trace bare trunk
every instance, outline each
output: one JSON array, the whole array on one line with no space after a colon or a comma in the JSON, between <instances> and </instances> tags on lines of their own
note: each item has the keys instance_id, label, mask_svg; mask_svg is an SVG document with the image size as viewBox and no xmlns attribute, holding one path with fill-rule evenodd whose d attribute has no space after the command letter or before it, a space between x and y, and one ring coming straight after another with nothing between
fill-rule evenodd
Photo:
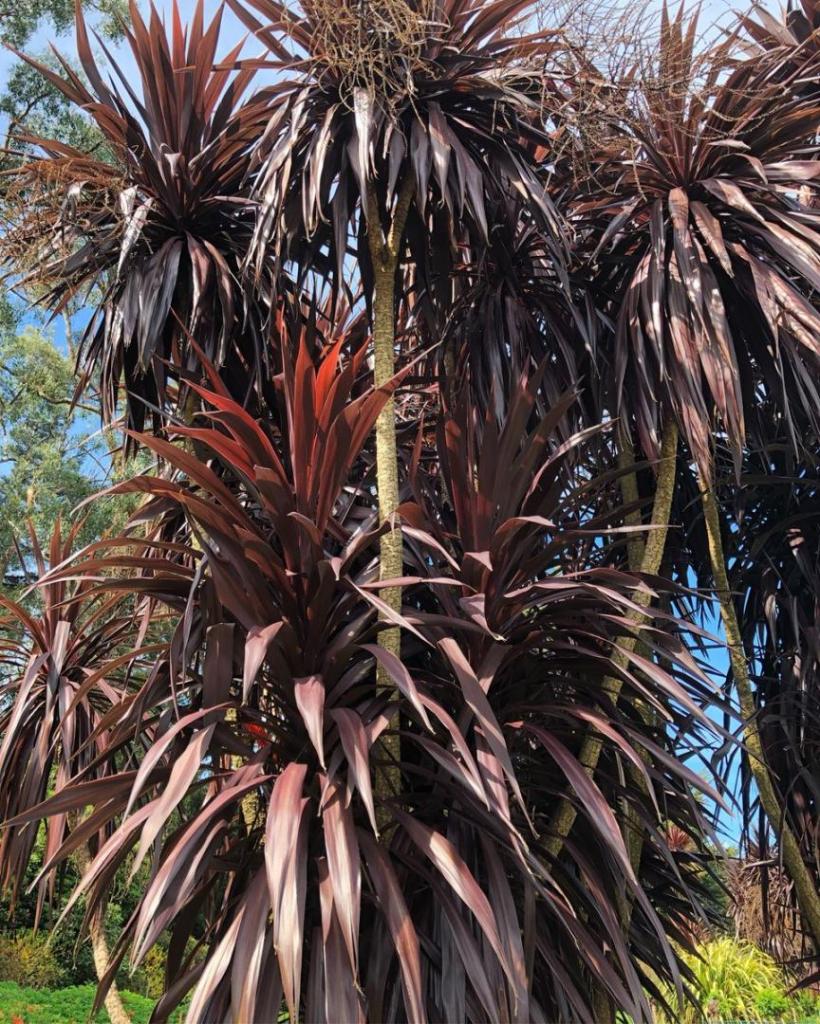
<instances>
[{"instance_id":1,"label":"bare trunk","mask_svg":"<svg viewBox=\"0 0 820 1024\"><path fill-rule=\"evenodd\" d=\"M674 488L678 434L675 425L670 423L665 428L651 525L668 525ZM640 498L631 436L624 430L620 439L618 461L621 472L620 487L624 504L632 509L625 514L626 525L634 527L642 525L642 520L638 503ZM663 558L667 529L651 532L652 549L649 553L641 533L630 534L627 541L628 567L633 572L650 571L656 561L658 570ZM643 837L637 815L627 805L623 812L622 831L633 869L637 876L642 853ZM614 1005L605 987L593 978L592 991L592 1010L596 1024L613 1024L616 1018ZM560 846L556 838L553 848L557 855L575 820L576 813L570 803L563 801L552 823L561 837ZM594 773L603 746L589 733L582 748L581 757L590 775ZM625 935L629 931L633 901L625 894L618 897L618 913ZM629 779L642 790L646 789L644 777L632 768ZM605 683L615 700L620 691L619 681L609 679ZM623 646L630 651L636 646L633 638L627 638ZM656 542L652 534L663 534ZM626 658L618 657L618 663L626 663Z\"/></svg>"},{"instance_id":2,"label":"bare trunk","mask_svg":"<svg viewBox=\"0 0 820 1024\"><path fill-rule=\"evenodd\" d=\"M637 479L634 448L630 431L623 428L619 439L618 464L622 474L619 481L624 504L632 509L625 514L625 523L630 526L642 526L642 519L639 506L640 496ZM622 831L632 867L637 877L639 872L644 840L644 836L639 816L628 801L624 801ZM644 556L644 538L639 532L629 536L627 543L629 571L640 573ZM626 768L631 785L639 792L647 796L648 790L645 776L629 763ZM632 910L632 899L626 898L620 912L625 931L629 926ZM651 709L640 701L639 709L643 722L650 723L653 717ZM648 656L647 644L639 643L636 648L644 657ZM646 753L641 750L642 759L648 760Z\"/></svg>"},{"instance_id":3,"label":"bare trunk","mask_svg":"<svg viewBox=\"0 0 820 1024\"><path fill-rule=\"evenodd\" d=\"M730 659L734 684L737 690L744 731L744 738L752 773L758 789L760 802L771 826L778 838L785 868L794 885L799 909L816 946L820 949L820 896L811 873L804 860L797 840L785 819L780 800L767 767L757 722L755 703L740 629L728 579L716 497L707 482L701 481L701 495L713 576L719 603Z\"/></svg>"},{"instance_id":4,"label":"bare trunk","mask_svg":"<svg viewBox=\"0 0 820 1024\"><path fill-rule=\"evenodd\" d=\"M380 212L375 187L371 184L366 197L369 245L374 277L374 292L372 301L374 370L374 386L378 388L388 384L395 374L396 310L396 280L402 248L403 235L414 187L412 175L408 176L399 192L388 228L382 238ZM399 481L394 398L390 397L377 419L375 434L377 491L380 523L392 520L399 503ZM375 781L377 795L384 798L399 790L400 782L400 753L398 736L385 736L382 742L382 749L389 763L383 771L378 772ZM380 540L380 580L400 578L403 571L403 550L401 530L394 528L385 533ZM401 642L400 631L396 626L380 630L379 645L399 658ZM397 612L401 610L401 588L391 587L381 591L380 596L391 609ZM390 677L379 664L377 668L377 687L394 689Z\"/></svg>"},{"instance_id":5,"label":"bare trunk","mask_svg":"<svg viewBox=\"0 0 820 1024\"><path fill-rule=\"evenodd\" d=\"M385 385L395 374L394 346L395 342L394 312L395 292L395 264L378 270L375 275L375 293L373 307L374 378L375 388ZM376 421L376 467L379 519L382 523L393 518L399 503L399 492L394 398L390 397ZM383 535L380 541L380 580L401 577L403 569L402 537L399 529L393 529ZM380 632L380 643L385 649L398 656L400 652L400 632L397 627ZM401 590L397 586L381 590L380 596L394 611L401 611Z\"/></svg>"},{"instance_id":6,"label":"bare trunk","mask_svg":"<svg viewBox=\"0 0 820 1024\"><path fill-rule=\"evenodd\" d=\"M98 910L91 917L89 924L89 932L92 948L92 952L97 978L101 981L108 969L110 961L110 953L104 929L104 916L102 910ZM131 1024L131 1019L123 1003L117 987L116 982L112 982L104 1001L105 1008L112 1024ZM74 855L75 862L80 873L85 874L91 859L88 851L84 846L80 846Z\"/></svg>"},{"instance_id":7,"label":"bare trunk","mask_svg":"<svg viewBox=\"0 0 820 1024\"><path fill-rule=\"evenodd\" d=\"M675 481L678 434L676 423L670 418L665 424L651 522L652 529L648 532L643 548L641 572L654 576L659 571L666 543ZM551 820L550 833L545 845L548 853L557 858L575 822L577 812L572 802L564 796ZM603 747L602 738L591 728L583 740L579 759L588 775L592 776L597 768ZM627 636L621 641L620 648L613 656L613 663L619 668L626 668L637 641L636 636ZM604 680L603 689L613 702L617 702L622 686L620 678L611 675ZM639 591L634 598L635 603L646 608L650 602L650 594ZM629 621L637 625L646 620L645 615L633 611L629 616Z\"/></svg>"}]
</instances>

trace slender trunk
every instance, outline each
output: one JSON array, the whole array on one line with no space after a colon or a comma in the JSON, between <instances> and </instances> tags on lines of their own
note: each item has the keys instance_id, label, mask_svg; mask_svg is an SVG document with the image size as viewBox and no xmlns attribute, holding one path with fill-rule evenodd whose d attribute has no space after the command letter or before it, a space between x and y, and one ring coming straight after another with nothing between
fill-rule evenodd
<instances>
[{"instance_id":1,"label":"slender trunk","mask_svg":"<svg viewBox=\"0 0 820 1024\"><path fill-rule=\"evenodd\" d=\"M619 435L618 464L621 473L619 484L624 505L629 509L625 515L625 523L629 526L642 526L642 518L639 506L640 499L632 438L628 428L623 428ZM638 876L643 846L643 834L638 816L627 802L623 808L622 832L633 870ZM594 982L592 1008L596 1024L612 1024L615 1020L615 1009L607 990L598 982ZM627 560L629 571L641 572L645 556L645 546L642 534L635 533L628 536L627 545ZM618 913L625 935L628 934L634 901L626 894L618 898ZM629 764L627 770L631 784L641 792L646 792L646 783L642 774ZM668 437L669 445L672 449L670 456L673 487L676 462L677 434ZM659 566L663 556L662 550L659 556ZM637 648L646 646L638 643ZM658 487L662 483L659 476Z\"/></svg>"},{"instance_id":2,"label":"slender trunk","mask_svg":"<svg viewBox=\"0 0 820 1024\"><path fill-rule=\"evenodd\" d=\"M74 345L72 322L72 310L70 305L64 309L63 314L66 347L69 358L73 361L76 357L76 353Z\"/></svg>"},{"instance_id":3,"label":"slender trunk","mask_svg":"<svg viewBox=\"0 0 820 1024\"><path fill-rule=\"evenodd\" d=\"M649 533L644 544L640 570L645 574L656 575L661 566L669 525L676 472L678 435L676 423L670 417L664 427L660 460L658 464L656 488ZM557 857L575 822L577 812L572 802L564 796L553 816L545 847L550 856ZM578 758L588 775L593 776L599 762L603 747L602 738L591 728L585 735ZM629 665L629 657L636 647L638 637L631 635L622 639L619 650L613 654L612 663L621 670ZM613 702L617 702L622 686L621 678L609 675L603 682L603 690ZM651 594L640 590L634 597L635 603L643 607L649 607ZM633 611L627 618L633 625L640 625L648 616Z\"/></svg>"},{"instance_id":4,"label":"slender trunk","mask_svg":"<svg viewBox=\"0 0 820 1024\"><path fill-rule=\"evenodd\" d=\"M375 388L384 387L395 376L396 310L396 280L402 248L403 235L414 187L413 176L409 173L398 193L396 205L382 239L380 207L375 187L371 182L366 195L369 245L374 279L374 293L372 299L372 324ZM379 520L382 524L393 518L399 503L399 479L394 399L390 397L379 416L375 428L376 474ZM379 578L383 580L398 578L403 574L403 548L401 530L394 527L381 536ZM389 764L375 779L377 795L386 797L399 790L400 781L398 764L400 757L398 736L385 736L381 744ZM379 644L393 655L400 656L400 629L394 626L379 631ZM381 591L380 596L391 609L397 612L401 609L401 588L391 587ZM379 664L377 668L377 687L394 689L389 676Z\"/></svg>"},{"instance_id":5,"label":"slender trunk","mask_svg":"<svg viewBox=\"0 0 820 1024\"><path fill-rule=\"evenodd\" d=\"M104 927L104 916L102 908L98 908L91 917L89 923L89 932L95 969L98 980L102 980L108 969L110 961L110 953ZM131 1018L122 1001L116 982L112 982L104 1001L104 1005L112 1024L131 1024ZM80 846L73 856L80 874L85 874L91 862L90 854L84 846Z\"/></svg>"},{"instance_id":6,"label":"slender trunk","mask_svg":"<svg viewBox=\"0 0 820 1024\"><path fill-rule=\"evenodd\" d=\"M621 473L619 484L624 504L630 509L625 515L625 524L631 527L643 525L639 503L640 499L632 438L628 427L622 426L619 431L618 452L618 467ZM631 572L640 572L644 554L644 540L641 532L628 535L627 543L628 563Z\"/></svg>"},{"instance_id":7,"label":"slender trunk","mask_svg":"<svg viewBox=\"0 0 820 1024\"><path fill-rule=\"evenodd\" d=\"M798 842L786 820L780 799L768 770L759 731L752 687L738 619L729 584L719 519L717 497L706 481L701 480L701 496L714 582L719 601L734 683L737 691L750 767L757 786L761 805L779 841L783 862L794 887L801 915L816 945L820 950L820 897L814 880L803 858Z\"/></svg>"},{"instance_id":8,"label":"slender trunk","mask_svg":"<svg viewBox=\"0 0 820 1024\"><path fill-rule=\"evenodd\" d=\"M619 479L620 489L625 506L631 510L624 515L627 526L641 526L642 520L639 504L640 498L632 437L628 427L622 427L619 433L618 464L622 474ZM622 832L633 870L638 876L643 846L643 834L639 817L626 799L623 803ZM629 535L627 542L628 567L631 572L640 572L644 556L644 540L640 532ZM630 763L626 769L631 785L644 795L648 792L645 777ZM632 909L632 901L626 898L621 909L621 916L625 931L629 926ZM641 701L639 711L643 720L649 723L651 712ZM647 656L646 644L639 643L636 648L641 655Z\"/></svg>"}]
</instances>

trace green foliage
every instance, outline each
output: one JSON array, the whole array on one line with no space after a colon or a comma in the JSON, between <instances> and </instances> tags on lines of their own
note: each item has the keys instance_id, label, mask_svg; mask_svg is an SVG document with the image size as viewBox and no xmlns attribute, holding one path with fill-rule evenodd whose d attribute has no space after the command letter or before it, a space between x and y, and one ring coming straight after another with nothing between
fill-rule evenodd
<instances>
[{"instance_id":1,"label":"green foliage","mask_svg":"<svg viewBox=\"0 0 820 1024\"><path fill-rule=\"evenodd\" d=\"M101 138L85 114L72 109L63 96L32 69L21 61L15 61L6 73L0 97L0 119L7 138L17 135L21 129L71 144L87 151L100 147ZM24 51L40 33L46 33L50 39L67 33L73 28L76 0L24 0L7 6L0 18L0 42ZM122 36L122 26L128 22L128 0L94 0L83 4L100 36L109 40L115 40ZM16 141L10 153L4 153L0 161L6 167L20 161L16 154L27 148ZM44 52L38 58L47 65L53 66L55 62L52 52Z\"/></svg>"},{"instance_id":2,"label":"green foliage","mask_svg":"<svg viewBox=\"0 0 820 1024\"><path fill-rule=\"evenodd\" d=\"M52 991L21 987L11 982L0 982L0 1024L86 1024L94 1001L95 989L93 985L75 986ZM147 1024L154 1004L152 999L125 990L122 995L125 1006L131 1016L132 1024ZM106 1024L109 1020L107 1013L103 1009L95 1019L96 1024ZM171 1024L177 1024L183 1017L179 1011L170 1018Z\"/></svg>"},{"instance_id":3,"label":"green foliage","mask_svg":"<svg viewBox=\"0 0 820 1024\"><path fill-rule=\"evenodd\" d=\"M761 1017L767 1020L772 1019L785 1019L787 1014L795 1008L793 1004L781 989L774 988L767 988L760 991L755 999L757 1010Z\"/></svg>"},{"instance_id":4,"label":"green foliage","mask_svg":"<svg viewBox=\"0 0 820 1024\"><path fill-rule=\"evenodd\" d=\"M703 1015L689 1004L674 1016L674 1024L697 1024L704 1019L726 1021L768 1021L779 1020L801 1024L814 1024L818 1007L814 996L810 993L787 996L788 982L774 959L750 943L725 936L699 944L696 957L685 953L683 958L694 974L694 988L700 999ZM676 1005L674 994L666 992L670 1005ZM658 1021L669 1021L659 1014Z\"/></svg>"},{"instance_id":5,"label":"green foliage","mask_svg":"<svg viewBox=\"0 0 820 1024\"><path fill-rule=\"evenodd\" d=\"M810 990L802 989L794 994L793 1001L797 1008L800 1019L811 1020L812 1024L816 1022L820 1022L820 997Z\"/></svg>"},{"instance_id":6,"label":"green foliage","mask_svg":"<svg viewBox=\"0 0 820 1024\"><path fill-rule=\"evenodd\" d=\"M95 985L97 981L90 942L86 936L81 939L85 907L83 900L74 906L56 928L57 922L68 895L80 880L75 865L69 860L59 878L53 905L47 902L43 908L37 936L43 936L61 973L57 979L46 984ZM21 935L32 935L35 925L37 896L36 891L30 889L42 866L44 832L41 828L18 901L12 913L6 901L0 907L0 944ZM118 973L117 982L120 987L154 999L161 995L164 975L165 947L159 943L148 955L137 970L130 975L127 960ZM118 885L106 911L106 932L109 943L112 947L124 920L132 914L140 892L146 881L147 869L143 869L135 878L130 886ZM11 980L37 988L33 980L24 980L12 971L5 972L0 958L0 980Z\"/></svg>"},{"instance_id":7,"label":"green foliage","mask_svg":"<svg viewBox=\"0 0 820 1024\"><path fill-rule=\"evenodd\" d=\"M101 488L121 465L107 453L119 449L119 434L109 430L101 437L97 428L97 412L93 405L72 406L74 387L73 359L59 351L51 339L30 326L15 334L13 307L4 316L4 306L0 302L0 510L0 586L11 592L31 581L31 565L28 560L28 524L29 520L40 538L49 537L55 518L69 519L74 508L84 499ZM134 506L135 499L119 497L95 502L88 512L78 543L84 543L99 537L104 530L116 527ZM15 544L15 539L24 557L22 567Z\"/></svg>"},{"instance_id":8,"label":"green foliage","mask_svg":"<svg viewBox=\"0 0 820 1024\"><path fill-rule=\"evenodd\" d=\"M693 972L705 1006L715 1005L722 1017L732 1019L758 1019L757 999L760 994L778 988L781 982L781 975L777 965L773 959L749 943L740 942L728 937L723 937L703 944L698 951L699 957L685 957Z\"/></svg>"},{"instance_id":9,"label":"green foliage","mask_svg":"<svg viewBox=\"0 0 820 1024\"><path fill-rule=\"evenodd\" d=\"M54 987L64 980L64 973L59 964L54 949L45 933L27 930L11 935L0 935L0 980L11 981L23 986L38 989Z\"/></svg>"},{"instance_id":10,"label":"green foliage","mask_svg":"<svg viewBox=\"0 0 820 1024\"><path fill-rule=\"evenodd\" d=\"M39 29L47 29L58 35L65 33L73 24L75 8L74 0L23 0L6 6L0 26L0 41L20 49L26 45ZM100 33L113 39L121 34L120 24L127 16L127 4L122 0L96 0L83 5L98 14L97 25Z\"/></svg>"},{"instance_id":11,"label":"green foliage","mask_svg":"<svg viewBox=\"0 0 820 1024\"><path fill-rule=\"evenodd\" d=\"M12 136L22 125L29 132L56 139L87 151L99 146L100 136L86 116L71 109L57 89L45 80L28 64L19 61L14 63L6 76L4 91L0 95L0 114L7 118L6 133ZM57 62L52 55L42 54L39 59L48 66L55 66ZM6 156L3 160L14 160L12 156Z\"/></svg>"},{"instance_id":12,"label":"green foliage","mask_svg":"<svg viewBox=\"0 0 820 1024\"><path fill-rule=\"evenodd\" d=\"M0 575L7 587L27 581L15 555L14 538L23 539L26 533L26 520L30 518L39 534L47 536L57 515L66 516L76 504L98 488L89 474L89 460L101 459L102 445L84 439L79 428L77 412L71 408L73 377L71 362L58 351L51 340L31 327L18 334L13 333L0 337L0 505L3 511L0 523ZM102 525L103 517L98 514L88 525L86 533L94 533Z\"/></svg>"},{"instance_id":13,"label":"green foliage","mask_svg":"<svg viewBox=\"0 0 820 1024\"><path fill-rule=\"evenodd\" d=\"M165 969L167 950L158 943L149 950L139 968L129 980L130 986L151 999L159 999L165 990Z\"/></svg>"}]
</instances>

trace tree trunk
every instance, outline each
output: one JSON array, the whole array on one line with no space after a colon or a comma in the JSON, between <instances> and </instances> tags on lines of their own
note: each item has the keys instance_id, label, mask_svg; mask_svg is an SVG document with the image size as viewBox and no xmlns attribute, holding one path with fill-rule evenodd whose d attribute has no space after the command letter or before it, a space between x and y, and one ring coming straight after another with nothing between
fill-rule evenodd
<instances>
[{"instance_id":1,"label":"tree trunk","mask_svg":"<svg viewBox=\"0 0 820 1024\"><path fill-rule=\"evenodd\" d=\"M804 860L797 840L785 819L783 808L766 764L758 726L754 699L743 642L734 602L730 590L720 526L717 497L706 481L701 480L701 496L714 582L719 601L734 683L737 691L750 767L757 786L761 805L779 841L784 866L794 885L799 909L816 946L820 950L820 896L811 873Z\"/></svg>"},{"instance_id":2,"label":"tree trunk","mask_svg":"<svg viewBox=\"0 0 820 1024\"><path fill-rule=\"evenodd\" d=\"M396 267L394 262L375 271L375 290L373 306L374 382L376 389L389 382L395 374L394 346L395 342L395 279ZM376 421L376 467L379 519L381 523L393 517L399 503L398 464L394 400L391 396ZM400 530L394 529L382 535L380 542L380 580L401 577L403 570L402 536ZM380 643L385 649L398 656L400 652L400 632L397 626L380 632ZM381 590L380 595L392 610L399 612L401 607L401 590L397 586Z\"/></svg>"},{"instance_id":3,"label":"tree trunk","mask_svg":"<svg viewBox=\"0 0 820 1024\"><path fill-rule=\"evenodd\" d=\"M411 173L406 178L397 195L396 205L383 239L381 228L381 218L375 186L371 183L366 196L369 246L374 278L374 293L372 299L372 324L374 367L374 385L377 389L389 383L395 375L396 311L396 281L402 249L404 230L415 184ZM379 520L382 524L394 516L399 503L399 477L394 400L391 396L380 413L375 426L376 470ZM400 753L398 736L384 736L381 747L389 764L375 776L376 794L384 798L399 790L400 782ZM381 536L379 579L386 580L401 577L403 573L403 548L401 530L395 527ZM386 650L399 658L401 642L399 627L392 626L380 631L378 643ZM390 587L380 591L380 596L393 611L401 610L401 588ZM394 689L390 677L379 664L377 668L377 687Z\"/></svg>"},{"instance_id":4,"label":"tree trunk","mask_svg":"<svg viewBox=\"0 0 820 1024\"><path fill-rule=\"evenodd\" d=\"M629 428L620 430L618 464L622 473L619 480L624 505L635 508L625 514L625 523L630 526L642 526L642 518L639 506L640 496L637 480L634 449ZM625 799L623 810L622 832L634 873L638 876L642 855L644 836L639 816ZM640 572L644 555L644 540L640 533L630 534L627 541L628 567L631 572ZM645 776L630 763L626 767L626 772L632 786L642 794L649 795ZM631 919L633 900L626 898L622 909L622 923L627 930ZM642 700L637 706L642 720L649 725L656 716ZM651 657L647 644L639 642L635 649L644 657ZM643 760L648 762L648 756L645 751L640 751Z\"/></svg>"},{"instance_id":5,"label":"tree trunk","mask_svg":"<svg viewBox=\"0 0 820 1024\"><path fill-rule=\"evenodd\" d=\"M656 574L663 559L674 490L678 436L676 425L671 419L664 428L651 525L666 527L649 532L646 543L638 533L628 535L627 546L629 570ZM618 462L622 474L619 482L624 505L635 507L624 516L627 526L641 526L642 520L637 504L639 500L634 452L630 436L624 431L620 439ZM547 848L554 856L558 855L573 826L577 813L571 802L564 797L553 818ZM593 1013L596 1024L613 1024L616 1018L615 1007L604 985L593 979L591 992ZM624 813L623 833L632 866L637 874L642 851L642 839L635 816L627 806ZM594 774L602 751L602 743L590 729L582 745L580 759L590 777ZM632 909L632 900L625 895L618 899L618 913L624 932L628 932ZM636 646L636 638L628 637L621 643L625 653L616 652L614 660L617 665L626 667L628 656ZM621 690L621 680L609 676L603 684L607 692L615 702ZM649 604L649 595L637 594L636 603ZM634 614L629 618L637 623L643 620L641 616ZM637 781L642 788L645 782L641 776Z\"/></svg>"},{"instance_id":6,"label":"tree trunk","mask_svg":"<svg viewBox=\"0 0 820 1024\"><path fill-rule=\"evenodd\" d=\"M670 518L677 463L678 430L675 422L670 416L664 427L660 460L658 464L656 489L650 526L655 527L648 532L643 548L640 571L649 575L657 575L662 561ZM572 802L564 796L554 814L545 846L550 856L557 857L575 822L577 812ZM603 748L602 740L594 729L590 729L583 740L579 759L588 775L592 776L596 770ZM619 668L626 668L637 643L637 636L626 636L621 643L621 648L613 656L613 663ZM623 683L617 676L609 676L604 680L603 689L613 702L617 702ZM649 593L638 591L633 602L647 608L652 598ZM637 626L648 617L633 611L627 618Z\"/></svg>"},{"instance_id":7,"label":"tree trunk","mask_svg":"<svg viewBox=\"0 0 820 1024\"><path fill-rule=\"evenodd\" d=\"M98 980L102 980L108 969L110 961L110 953L104 929L104 915L101 908L91 916L89 923L89 932L95 969ZM123 1003L116 984L113 980L104 1000L105 1008L112 1024L131 1024L131 1019ZM87 871L91 861L90 854L84 846L80 846L74 854L75 863L81 875Z\"/></svg>"}]
</instances>

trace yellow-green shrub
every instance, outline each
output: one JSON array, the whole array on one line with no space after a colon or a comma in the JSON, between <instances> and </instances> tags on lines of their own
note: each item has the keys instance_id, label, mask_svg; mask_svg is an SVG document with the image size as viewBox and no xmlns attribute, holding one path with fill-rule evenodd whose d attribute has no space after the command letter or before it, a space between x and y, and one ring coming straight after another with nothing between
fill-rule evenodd
<instances>
[{"instance_id":1,"label":"yellow-green shrub","mask_svg":"<svg viewBox=\"0 0 820 1024\"><path fill-rule=\"evenodd\" d=\"M0 981L11 981L25 987L38 988L53 988L60 984L63 979L63 973L45 934L29 930L25 930L12 934L0 935Z\"/></svg>"},{"instance_id":2,"label":"yellow-green shrub","mask_svg":"<svg viewBox=\"0 0 820 1024\"><path fill-rule=\"evenodd\" d=\"M776 962L754 945L728 937L723 937L699 944L697 957L685 953L683 957L695 976L694 986L700 998L706 1020L735 1020L758 1021L763 1019L758 1001L765 1005L772 993L783 993L785 986L785 980ZM705 1018L690 1005L686 1005L675 1015L675 1024L698 1024ZM667 997L671 1005L676 1005L676 996L670 992Z\"/></svg>"}]
</instances>

